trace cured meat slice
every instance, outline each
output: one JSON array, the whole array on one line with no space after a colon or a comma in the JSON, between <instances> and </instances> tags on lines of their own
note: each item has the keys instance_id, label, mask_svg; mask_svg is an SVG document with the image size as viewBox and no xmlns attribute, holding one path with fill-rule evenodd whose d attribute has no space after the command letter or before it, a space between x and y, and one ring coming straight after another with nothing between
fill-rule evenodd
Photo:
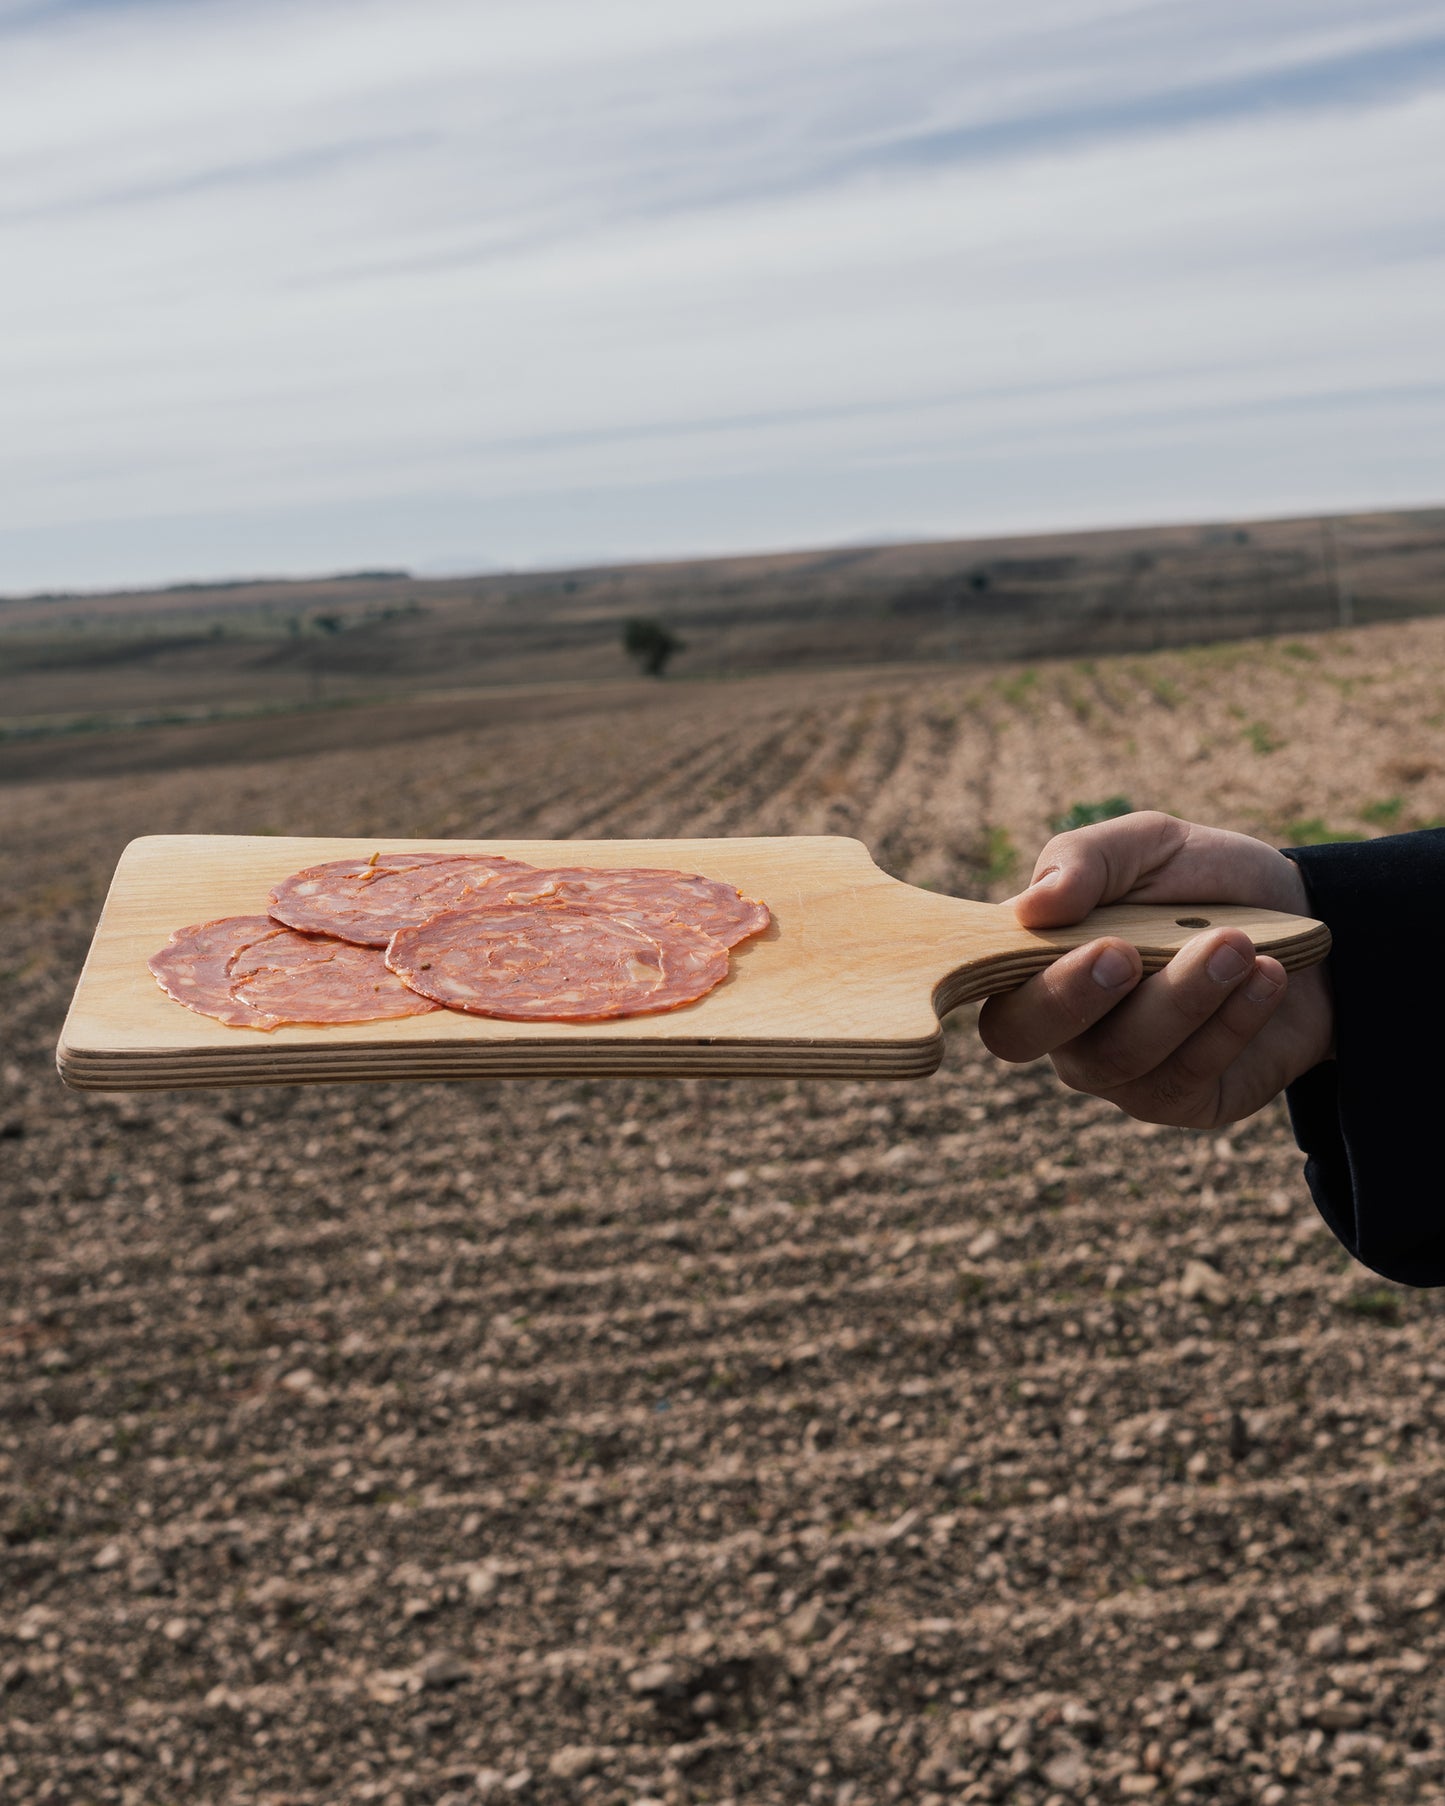
<instances>
[{"instance_id":1,"label":"cured meat slice","mask_svg":"<svg viewBox=\"0 0 1445 1806\"><path fill-rule=\"evenodd\" d=\"M321 933L363 946L384 948L395 930L460 904L470 894L492 886L504 877L526 878L534 869L525 863L500 856L407 852L374 854L370 858L333 861L297 872L277 885L268 898L268 911L277 922L304 932Z\"/></svg>"},{"instance_id":2,"label":"cured meat slice","mask_svg":"<svg viewBox=\"0 0 1445 1806\"><path fill-rule=\"evenodd\" d=\"M728 948L765 930L772 919L766 904L746 898L733 886L698 875L664 869L561 867L537 869L522 878L503 878L499 889L509 904L569 904L597 910L650 931L655 926L679 924L698 929Z\"/></svg>"},{"instance_id":3,"label":"cured meat slice","mask_svg":"<svg viewBox=\"0 0 1445 1806\"><path fill-rule=\"evenodd\" d=\"M232 917L179 929L148 964L164 991L183 1006L231 1025L269 1031L283 1025L361 1022L427 1013L436 1006L401 983L386 967L382 952L323 937L308 936L279 925L269 916Z\"/></svg>"},{"instance_id":4,"label":"cured meat slice","mask_svg":"<svg viewBox=\"0 0 1445 1806\"><path fill-rule=\"evenodd\" d=\"M327 937L306 935L268 920L268 932L257 936L236 952L229 970L235 999L281 1022L292 1024L356 1023L430 1013L437 1005L402 983L387 967L382 951Z\"/></svg>"},{"instance_id":5,"label":"cured meat slice","mask_svg":"<svg viewBox=\"0 0 1445 1806\"><path fill-rule=\"evenodd\" d=\"M493 906L481 903L438 914L421 925L398 930L386 952L387 964L413 989L447 1007L469 1013L515 1020L591 1021L674 1009L703 997L728 975L728 950L720 941L689 926L669 923L647 932L612 913L568 904L508 906L500 902Z\"/></svg>"},{"instance_id":6,"label":"cured meat slice","mask_svg":"<svg viewBox=\"0 0 1445 1806\"><path fill-rule=\"evenodd\" d=\"M147 966L163 990L177 1002L194 1011L231 1025L268 1031L280 1025L281 1018L243 1002L232 994L231 962L242 948L274 931L277 925L266 915L229 917L176 930L163 948L150 959Z\"/></svg>"}]
</instances>

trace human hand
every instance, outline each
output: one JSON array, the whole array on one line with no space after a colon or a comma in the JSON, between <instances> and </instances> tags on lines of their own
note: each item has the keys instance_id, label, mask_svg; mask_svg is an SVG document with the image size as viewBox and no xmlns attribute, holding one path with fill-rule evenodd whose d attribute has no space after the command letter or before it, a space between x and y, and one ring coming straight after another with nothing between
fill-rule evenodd
<instances>
[{"instance_id":1,"label":"human hand","mask_svg":"<svg viewBox=\"0 0 1445 1806\"><path fill-rule=\"evenodd\" d=\"M1304 1072L1333 1054L1333 1005L1325 968L1318 965L1289 976L1274 958L1257 955L1246 933L1218 928L1192 937L1163 970L1143 980L1141 955L1128 942L1108 936L1076 949L1012 992L987 999L978 1024L985 1045L1004 1061L1029 1061L1048 1054L1066 1086L1105 1098L1139 1120L1210 1129L1251 1114ZM1245 835L1195 824L1157 812L1139 812L1056 836L1041 850L1029 888L1011 901L1021 926L1038 929L1075 923L1101 904L1116 902L1237 903L1309 915L1308 896L1296 864L1274 849Z\"/></svg>"}]
</instances>

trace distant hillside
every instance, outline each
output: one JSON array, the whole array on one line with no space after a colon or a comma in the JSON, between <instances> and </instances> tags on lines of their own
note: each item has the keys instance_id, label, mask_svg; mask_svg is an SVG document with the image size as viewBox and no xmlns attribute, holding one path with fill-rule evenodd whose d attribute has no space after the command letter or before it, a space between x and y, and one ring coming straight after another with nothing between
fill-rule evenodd
<instances>
[{"instance_id":1,"label":"distant hillside","mask_svg":"<svg viewBox=\"0 0 1445 1806\"><path fill-rule=\"evenodd\" d=\"M97 717L108 723L454 689L623 680L634 674L621 645L622 622L635 615L665 621L685 643L672 668L677 678L712 678L782 669L1008 659L1146 649L1400 618L1445 611L1445 508L1399 513L904 545L439 580L377 570L311 582L260 581L183 585L156 592L0 599L0 726L13 733Z\"/></svg>"}]
</instances>

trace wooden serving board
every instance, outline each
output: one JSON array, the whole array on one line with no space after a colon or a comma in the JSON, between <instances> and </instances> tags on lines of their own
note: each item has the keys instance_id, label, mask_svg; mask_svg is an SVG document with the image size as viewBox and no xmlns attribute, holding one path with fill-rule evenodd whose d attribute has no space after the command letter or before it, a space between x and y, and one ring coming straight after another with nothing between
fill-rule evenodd
<instances>
[{"instance_id":1,"label":"wooden serving board","mask_svg":"<svg viewBox=\"0 0 1445 1806\"><path fill-rule=\"evenodd\" d=\"M131 842L119 863L60 1041L56 1061L65 1083L83 1089L134 1090L318 1081L617 1075L903 1078L931 1073L942 1055L941 1015L965 1001L1014 987L1071 948L1107 932L1131 940L1157 970L1202 925L1237 926L1290 969L1312 964L1328 951L1329 933L1319 922L1272 912L1212 905L1105 907L1074 927L1037 933L1018 928L1010 909L926 892L882 873L859 841L839 837L507 842L154 835ZM270 888L290 873L328 860L369 855L378 849L502 853L536 865L661 866L721 879L768 903L774 921L768 932L734 950L728 980L701 1001L673 1012L597 1023L512 1022L447 1012L352 1026L237 1029L192 1012L162 993L146 963L178 927L229 915L263 913Z\"/></svg>"}]
</instances>

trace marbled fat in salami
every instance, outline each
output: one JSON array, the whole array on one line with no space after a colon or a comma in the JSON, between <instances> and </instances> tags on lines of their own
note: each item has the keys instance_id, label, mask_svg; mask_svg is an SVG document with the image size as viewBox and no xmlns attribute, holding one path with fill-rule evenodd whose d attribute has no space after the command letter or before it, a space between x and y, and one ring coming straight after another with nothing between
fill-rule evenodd
<instances>
[{"instance_id":1,"label":"marbled fat in salami","mask_svg":"<svg viewBox=\"0 0 1445 1806\"><path fill-rule=\"evenodd\" d=\"M504 877L498 885L499 901L518 904L567 904L598 910L650 932L655 926L684 925L701 931L728 948L767 929L772 918L766 904L745 898L734 886L693 874L657 868L540 868L520 878Z\"/></svg>"},{"instance_id":2,"label":"marbled fat in salami","mask_svg":"<svg viewBox=\"0 0 1445 1806\"><path fill-rule=\"evenodd\" d=\"M497 855L438 852L376 852L368 858L331 861L283 879L270 896L271 915L234 917L179 930L149 964L162 989L185 1006L231 1025L267 1030L286 1024L355 1023L421 1014L438 1006L516 1020L592 1021L675 1009L699 999L727 978L729 948L767 928L769 909L726 883L679 871L645 868L537 867Z\"/></svg>"},{"instance_id":3,"label":"marbled fat in salami","mask_svg":"<svg viewBox=\"0 0 1445 1806\"><path fill-rule=\"evenodd\" d=\"M231 991L231 964L239 950L274 931L277 925L266 915L231 917L175 930L166 945L148 961L148 968L167 995L187 1008L230 1025L269 1031L281 1025L281 1018L239 1000Z\"/></svg>"},{"instance_id":4,"label":"marbled fat in salami","mask_svg":"<svg viewBox=\"0 0 1445 1806\"><path fill-rule=\"evenodd\" d=\"M463 903L467 897L508 877L526 878L535 868L500 856L407 852L375 854L369 858L332 861L291 875L275 887L268 901L269 912L277 922L304 932L321 933L363 946L383 948L396 930Z\"/></svg>"},{"instance_id":5,"label":"marbled fat in salami","mask_svg":"<svg viewBox=\"0 0 1445 1806\"><path fill-rule=\"evenodd\" d=\"M387 968L382 951L323 936L306 935L270 921L267 932L252 939L232 959L229 973L236 1000L281 1022L295 1025L357 1023L425 1014L438 1006L405 985Z\"/></svg>"},{"instance_id":6,"label":"marbled fat in salami","mask_svg":"<svg viewBox=\"0 0 1445 1806\"><path fill-rule=\"evenodd\" d=\"M728 975L728 949L719 940L686 925L668 923L647 931L611 912L554 902L546 907L475 904L439 914L421 925L398 930L386 952L387 964L412 988L453 1010L513 1020L592 1021L674 1009L705 996Z\"/></svg>"}]
</instances>

